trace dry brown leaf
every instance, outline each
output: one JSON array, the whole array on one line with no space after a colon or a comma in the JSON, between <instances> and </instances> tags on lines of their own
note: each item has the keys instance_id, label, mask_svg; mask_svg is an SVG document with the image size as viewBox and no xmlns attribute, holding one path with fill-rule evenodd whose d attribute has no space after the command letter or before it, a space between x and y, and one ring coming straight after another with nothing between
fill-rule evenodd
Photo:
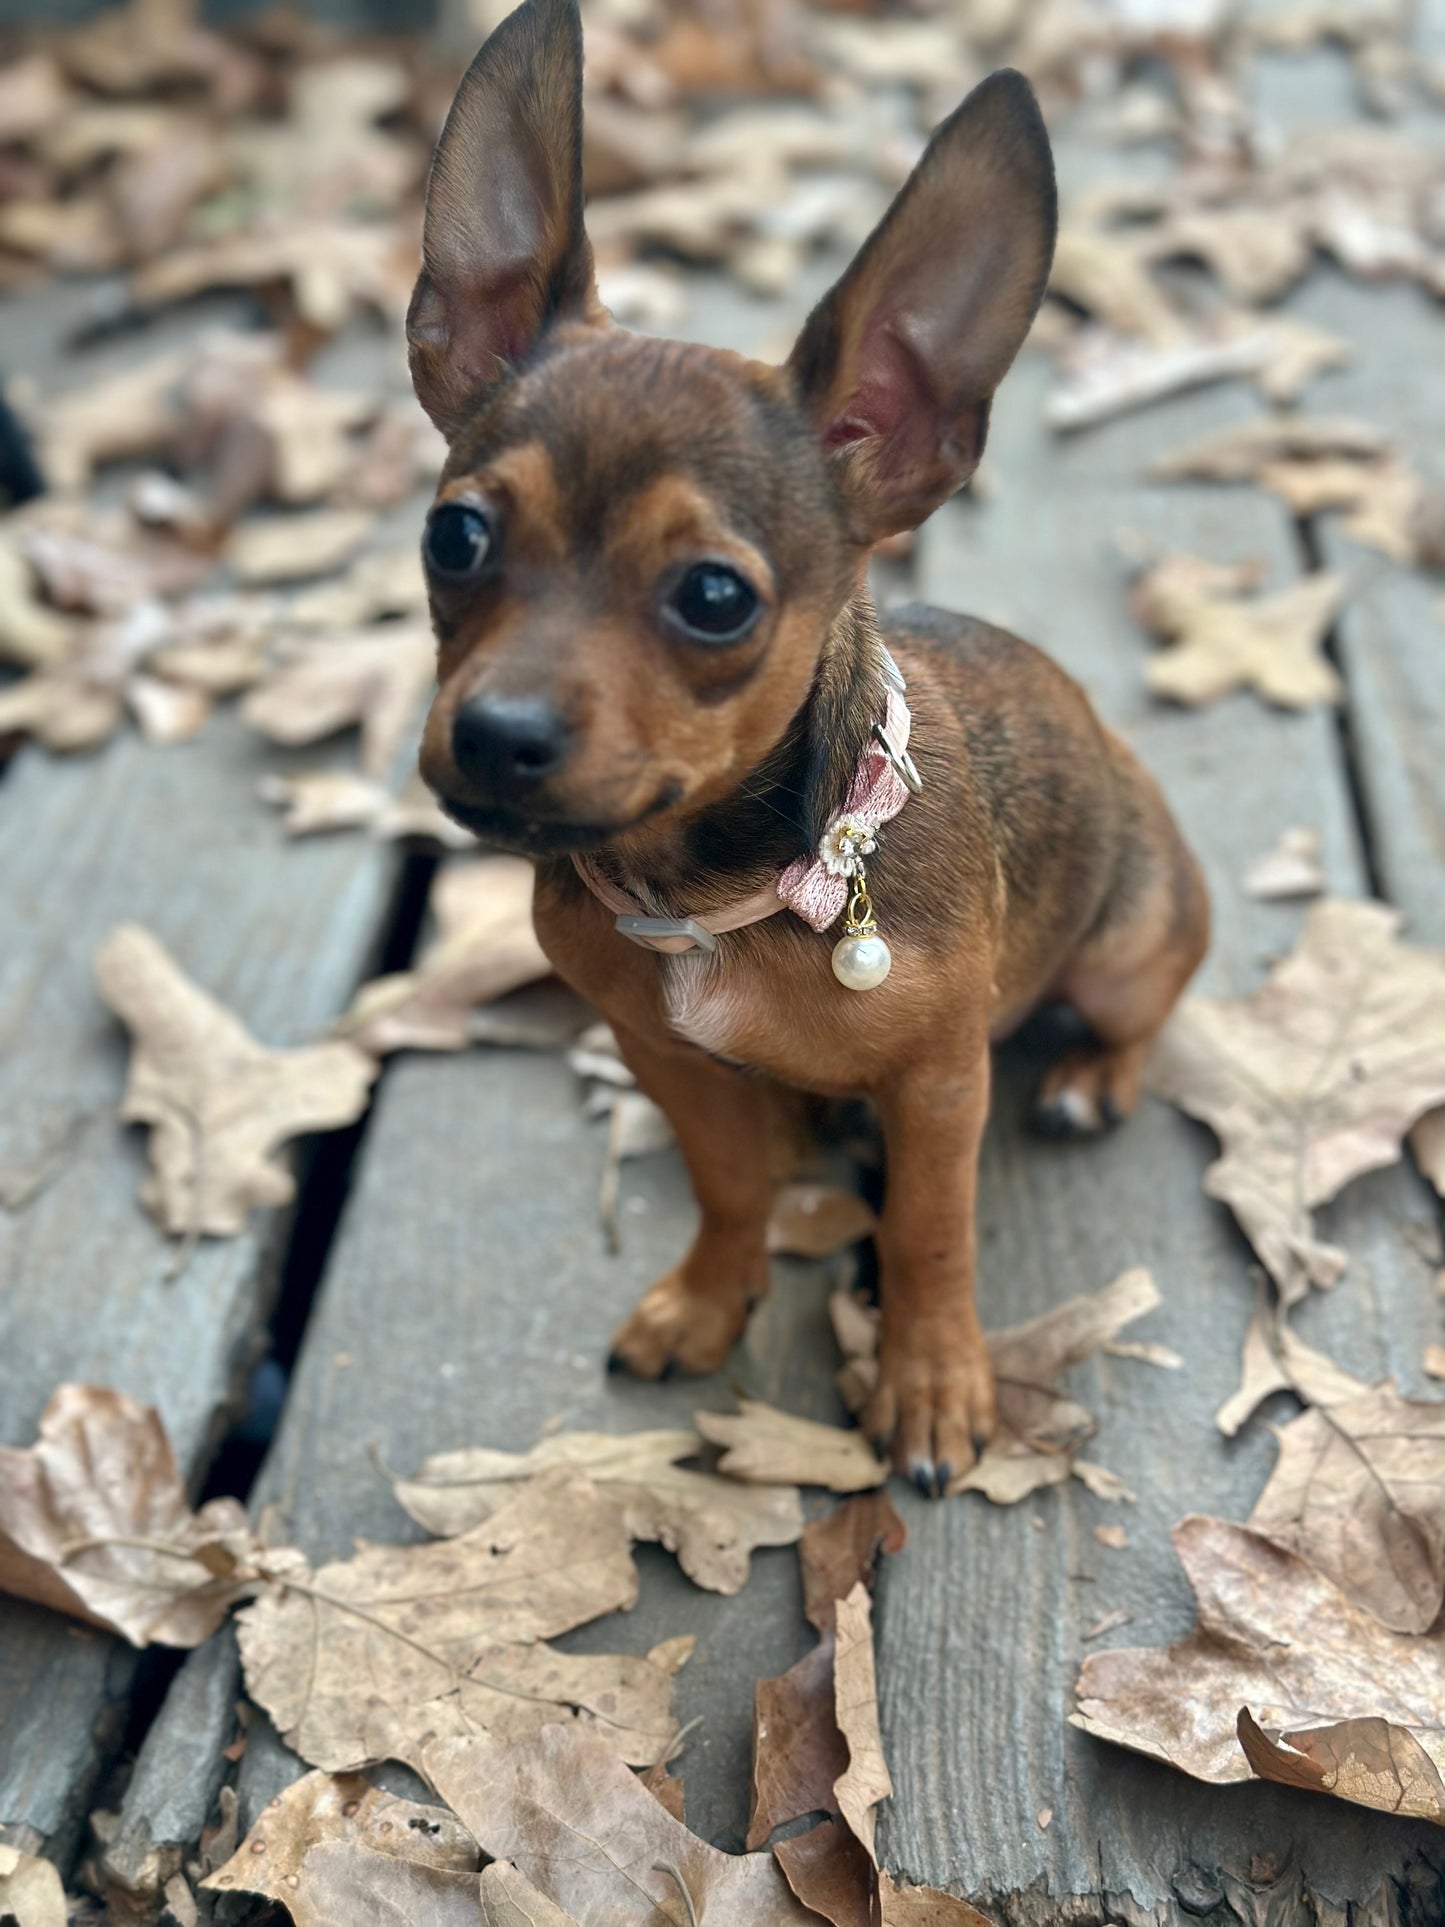
<instances>
[{"instance_id":1,"label":"dry brown leaf","mask_svg":"<svg viewBox=\"0 0 1445 1927\"><path fill-rule=\"evenodd\" d=\"M1128 1532L1121 1524L1101 1524L1094 1527L1094 1538L1102 1545L1109 1549L1119 1551L1126 1550L1130 1543Z\"/></svg>"},{"instance_id":2,"label":"dry brown leaf","mask_svg":"<svg viewBox=\"0 0 1445 1927\"><path fill-rule=\"evenodd\" d=\"M1445 1345L1438 1343L1432 1343L1426 1346L1422 1359L1422 1367L1427 1375L1437 1380L1445 1379Z\"/></svg>"},{"instance_id":3,"label":"dry brown leaf","mask_svg":"<svg viewBox=\"0 0 1445 1927\"><path fill-rule=\"evenodd\" d=\"M759 1400L740 1398L737 1416L702 1412L695 1414L697 1428L704 1438L725 1448L718 1469L726 1475L749 1483L815 1485L842 1493L863 1491L886 1483L887 1471L861 1432L839 1428L785 1413Z\"/></svg>"},{"instance_id":4,"label":"dry brown leaf","mask_svg":"<svg viewBox=\"0 0 1445 1927\"><path fill-rule=\"evenodd\" d=\"M829 1632L785 1674L755 1682L752 1796L746 1847L751 1851L765 1844L777 1828L811 1812L836 1812L835 1786L849 1769L849 1748L837 1724L834 1672L835 1637Z\"/></svg>"},{"instance_id":5,"label":"dry brown leaf","mask_svg":"<svg viewBox=\"0 0 1445 1927\"><path fill-rule=\"evenodd\" d=\"M594 1733L574 1726L552 1726L512 1744L488 1738L438 1740L425 1747L421 1766L429 1782L469 1828L485 1853L514 1865L546 1898L582 1923L629 1920L648 1904L664 1919L686 1922L688 1905L698 1921L749 1923L747 1927L807 1927L816 1919L795 1900L769 1854L722 1854L682 1827Z\"/></svg>"},{"instance_id":6,"label":"dry brown leaf","mask_svg":"<svg viewBox=\"0 0 1445 1927\"><path fill-rule=\"evenodd\" d=\"M279 665L265 684L247 696L240 707L241 719L273 740L288 746L308 745L355 726L361 730L361 774L384 781L419 716L422 701L434 678L435 646L429 626L419 621L401 621L321 638L292 638L282 645Z\"/></svg>"},{"instance_id":7,"label":"dry brown leaf","mask_svg":"<svg viewBox=\"0 0 1445 1927\"><path fill-rule=\"evenodd\" d=\"M1370 1389L1367 1384L1344 1371L1325 1355L1310 1348L1295 1333L1284 1317L1272 1308L1262 1307L1252 1316L1243 1345L1240 1388L1216 1411L1216 1425L1225 1436L1232 1438L1266 1398L1279 1391L1292 1390L1308 1404L1326 1406L1363 1396Z\"/></svg>"},{"instance_id":8,"label":"dry brown leaf","mask_svg":"<svg viewBox=\"0 0 1445 1927\"><path fill-rule=\"evenodd\" d=\"M1083 328L1062 357L1064 380L1049 394L1043 414L1048 425L1060 432L1072 432L1175 394L1230 378L1250 378L1268 399L1280 405L1292 402L1316 373L1349 360L1353 351L1350 343L1287 316L1251 318L1248 325L1206 338L1173 344L1150 343L1103 328Z\"/></svg>"},{"instance_id":9,"label":"dry brown leaf","mask_svg":"<svg viewBox=\"0 0 1445 1927\"><path fill-rule=\"evenodd\" d=\"M1064 297L1118 335L1138 338L1157 347L1175 347L1187 336L1184 320L1150 273L1144 250L1128 232L1108 232L1090 225L1065 222L1059 232L1049 282L1050 292Z\"/></svg>"},{"instance_id":10,"label":"dry brown leaf","mask_svg":"<svg viewBox=\"0 0 1445 1927\"><path fill-rule=\"evenodd\" d=\"M286 607L287 622L297 627L336 630L362 629L384 617L420 616L427 609L427 587L418 543L386 548L365 551L342 575L296 593Z\"/></svg>"},{"instance_id":11,"label":"dry brown leaf","mask_svg":"<svg viewBox=\"0 0 1445 1927\"><path fill-rule=\"evenodd\" d=\"M0 1843L0 1919L14 1922L16 1927L67 1927L68 1908L59 1871L51 1861L24 1853L14 1846Z\"/></svg>"},{"instance_id":12,"label":"dry brown leaf","mask_svg":"<svg viewBox=\"0 0 1445 1927\"><path fill-rule=\"evenodd\" d=\"M415 1761L427 1737L488 1732L514 1738L555 1720L592 1727L624 1760L647 1765L666 1755L677 1731L671 1710L672 1678L691 1650L691 1639L670 1641L646 1656L563 1654L543 1643L549 1637L636 1602L637 1578L621 1517L585 1480L552 1474L533 1481L485 1524L453 1539L407 1547L363 1545L354 1557L311 1573L299 1568L239 1617L238 1629L249 1694L268 1710L287 1742L311 1763L341 1772L385 1756Z\"/></svg>"},{"instance_id":13,"label":"dry brown leaf","mask_svg":"<svg viewBox=\"0 0 1445 1927\"><path fill-rule=\"evenodd\" d=\"M364 508L321 508L284 516L254 517L237 528L226 546L225 559L237 582L250 585L271 585L327 575L351 562L371 532L375 519L374 513Z\"/></svg>"},{"instance_id":14,"label":"dry brown leaf","mask_svg":"<svg viewBox=\"0 0 1445 1927\"><path fill-rule=\"evenodd\" d=\"M1308 271L1314 255L1313 242L1303 218L1293 210L1279 207L1240 206L1208 210L1198 209L1179 211L1149 232L1140 251L1150 262L1186 258L1203 260L1232 300L1252 308L1278 300Z\"/></svg>"},{"instance_id":15,"label":"dry brown leaf","mask_svg":"<svg viewBox=\"0 0 1445 1927\"><path fill-rule=\"evenodd\" d=\"M883 1752L879 1725L870 1597L861 1580L845 1598L837 1601L834 1660L835 1716L848 1750L848 1766L833 1786L838 1812L875 1862L874 1843L877 1804L892 1795L893 1787Z\"/></svg>"},{"instance_id":16,"label":"dry brown leaf","mask_svg":"<svg viewBox=\"0 0 1445 1927\"><path fill-rule=\"evenodd\" d=\"M639 1776L641 1781L674 1819L681 1823L685 1822L685 1785L682 1777L672 1775L668 1770L666 1763L660 1761Z\"/></svg>"},{"instance_id":17,"label":"dry brown leaf","mask_svg":"<svg viewBox=\"0 0 1445 1927\"><path fill-rule=\"evenodd\" d=\"M53 1394L41 1417L37 1444L28 1450L0 1449L0 1590L118 1631L134 1645L198 1646L215 1631L233 1604L252 1589L254 1550L244 1510L235 1500L217 1498L193 1513L158 1412L105 1388L64 1384Z\"/></svg>"},{"instance_id":18,"label":"dry brown leaf","mask_svg":"<svg viewBox=\"0 0 1445 1927\"><path fill-rule=\"evenodd\" d=\"M1126 1325L1159 1305L1160 1297L1146 1269L1133 1268L1098 1293L1079 1295L1040 1317L987 1337L997 1379L998 1427L977 1462L949 1491L977 1490L997 1504L1013 1504L1043 1487L1078 1476L1093 1485L1098 1474L1100 1497L1128 1497L1126 1489L1102 1468L1085 1469L1076 1452L1096 1428L1091 1413L1056 1390L1059 1374L1094 1354Z\"/></svg>"},{"instance_id":19,"label":"dry brown leaf","mask_svg":"<svg viewBox=\"0 0 1445 1927\"><path fill-rule=\"evenodd\" d=\"M294 1782L266 1807L233 1855L200 1883L207 1890L259 1894L285 1905L297 1927L322 1927L348 1919L377 1918L387 1899L412 1891L424 1899L422 1908L407 1907L400 1917L413 1927L442 1920L475 1923L479 1851L466 1830L446 1808L414 1803L374 1787L358 1774L333 1775L315 1770ZM346 1895L366 1901L359 1909L347 1910Z\"/></svg>"},{"instance_id":20,"label":"dry brown leaf","mask_svg":"<svg viewBox=\"0 0 1445 1927\"><path fill-rule=\"evenodd\" d=\"M1190 706L1210 702L1238 688L1251 688L1271 702L1296 709L1340 700L1341 688L1337 674L1322 654L1324 641L1344 595L1343 579L1329 573L1310 576L1288 589L1268 596L1246 597L1186 586L1169 560L1150 571L1136 584L1131 603L1136 617L1158 639L1172 645L1147 664L1145 678L1152 693Z\"/></svg>"},{"instance_id":21,"label":"dry brown leaf","mask_svg":"<svg viewBox=\"0 0 1445 1927\"><path fill-rule=\"evenodd\" d=\"M256 786L259 797L283 810L282 825L287 835L295 837L372 826L391 801L390 794L384 785L348 770L316 770L291 776L267 775Z\"/></svg>"},{"instance_id":22,"label":"dry brown leaf","mask_svg":"<svg viewBox=\"0 0 1445 1927\"><path fill-rule=\"evenodd\" d=\"M1210 1125L1223 1144L1223 1155L1204 1173L1205 1192L1229 1205L1288 1305L1303 1297L1311 1284L1329 1286L1346 1268L1346 1253L1315 1238L1311 1214L1356 1175L1397 1161L1409 1125L1445 1097L1445 957L1399 941L1400 915L1377 904L1327 900L1311 909L1299 947L1246 1003L1188 997L1167 1027L1149 1065L1151 1088Z\"/></svg>"},{"instance_id":23,"label":"dry brown leaf","mask_svg":"<svg viewBox=\"0 0 1445 1927\"><path fill-rule=\"evenodd\" d=\"M398 1501L429 1533L452 1536L476 1527L512 1498L519 1485L555 1468L572 1468L619 1508L629 1537L664 1544L696 1584L724 1594L736 1594L747 1582L753 1548L794 1543L804 1528L797 1489L786 1485L746 1487L730 1479L681 1467L677 1461L699 1455L702 1439L687 1431L645 1431L616 1435L593 1432L562 1432L545 1439L525 1455L485 1448L444 1453L427 1459L413 1478L396 1482Z\"/></svg>"},{"instance_id":24,"label":"dry brown leaf","mask_svg":"<svg viewBox=\"0 0 1445 1927\"><path fill-rule=\"evenodd\" d=\"M799 1549L805 1616L821 1636L834 1632L836 1601L847 1596L859 1582L871 1587L881 1557L902 1551L907 1541L907 1530L889 1498L879 1491L850 1498L823 1519L813 1521L803 1530Z\"/></svg>"},{"instance_id":25,"label":"dry brown leaf","mask_svg":"<svg viewBox=\"0 0 1445 1927\"><path fill-rule=\"evenodd\" d=\"M521 858L499 855L449 861L438 871L430 897L439 932L415 968L364 984L338 1028L360 1047L378 1056L400 1049L462 1050L472 1043L472 1012L512 991L551 974L552 967L535 936L532 920L533 866Z\"/></svg>"},{"instance_id":26,"label":"dry brown leaf","mask_svg":"<svg viewBox=\"0 0 1445 1927\"><path fill-rule=\"evenodd\" d=\"M781 1826L812 1811L836 1811L834 1788L849 1767L849 1748L837 1722L834 1663L838 1603L873 1584L879 1558L903 1548L907 1532L888 1498L879 1492L853 1498L804 1531L799 1550L806 1616L820 1635L819 1643L784 1675L756 1682L755 1695L752 1802L746 1844L750 1850L764 1843ZM793 1891L806 1898L784 1862Z\"/></svg>"},{"instance_id":27,"label":"dry brown leaf","mask_svg":"<svg viewBox=\"0 0 1445 1927\"><path fill-rule=\"evenodd\" d=\"M814 1259L830 1258L871 1235L876 1227L876 1216L865 1200L853 1192L825 1184L796 1182L783 1185L775 1195L768 1227L768 1249L776 1253Z\"/></svg>"},{"instance_id":28,"label":"dry brown leaf","mask_svg":"<svg viewBox=\"0 0 1445 1927\"><path fill-rule=\"evenodd\" d=\"M873 1927L875 1916L874 1903L878 1877L866 1848L841 1820L829 1818L807 1832L777 1843L772 1850L788 1884L799 1901L836 1927Z\"/></svg>"},{"instance_id":29,"label":"dry brown leaf","mask_svg":"<svg viewBox=\"0 0 1445 1927\"><path fill-rule=\"evenodd\" d=\"M992 1923L965 1900L930 1887L897 1886L886 1871L879 1874L881 1910L880 1927L993 1927Z\"/></svg>"},{"instance_id":30,"label":"dry brown leaf","mask_svg":"<svg viewBox=\"0 0 1445 1927\"><path fill-rule=\"evenodd\" d=\"M354 1922L384 1920L405 1927L475 1927L479 1919L479 1875L438 1869L413 1859L340 1840L323 1840L309 1851L293 1887L288 1884L284 1900L296 1927L348 1927ZM254 1869L246 1886L256 1892L265 1870Z\"/></svg>"},{"instance_id":31,"label":"dry brown leaf","mask_svg":"<svg viewBox=\"0 0 1445 1927\"><path fill-rule=\"evenodd\" d=\"M1309 1560L1349 1598L1396 1631L1423 1633L1435 1622L1445 1598L1445 1405L1402 1398L1388 1381L1358 1396L1309 1410L1278 1431L1279 1458L1248 1523Z\"/></svg>"},{"instance_id":32,"label":"dry brown leaf","mask_svg":"<svg viewBox=\"0 0 1445 1927\"><path fill-rule=\"evenodd\" d=\"M1288 900L1321 895L1329 885L1321 860L1321 843L1318 831L1296 826L1282 832L1274 848L1251 862L1245 874L1243 886L1246 894L1260 900Z\"/></svg>"},{"instance_id":33,"label":"dry brown leaf","mask_svg":"<svg viewBox=\"0 0 1445 1927\"><path fill-rule=\"evenodd\" d=\"M1438 1194L1445 1197L1445 1109L1436 1108L1428 1112L1414 1124L1409 1133L1409 1141L1412 1153L1422 1172Z\"/></svg>"},{"instance_id":34,"label":"dry brown leaf","mask_svg":"<svg viewBox=\"0 0 1445 1927\"><path fill-rule=\"evenodd\" d=\"M62 617L39 597L31 565L10 541L0 539L0 661L31 669L61 659L71 650L76 634L76 623Z\"/></svg>"},{"instance_id":35,"label":"dry brown leaf","mask_svg":"<svg viewBox=\"0 0 1445 1927\"><path fill-rule=\"evenodd\" d=\"M481 1879L481 1927L579 1927L574 1917L555 1905L507 1861L493 1861L484 1869Z\"/></svg>"},{"instance_id":36,"label":"dry brown leaf","mask_svg":"<svg viewBox=\"0 0 1445 1927\"><path fill-rule=\"evenodd\" d=\"M127 1087L119 1110L123 1121L150 1125L150 1175L141 1186L142 1201L165 1230L176 1235L235 1236L253 1208L288 1204L295 1194L295 1177L275 1155L281 1145L300 1135L350 1124L364 1111L376 1072L375 1061L346 1042L333 1041L292 1050L274 1050L258 1044L232 1015L190 980L153 936L136 924L115 929L94 960L101 996L132 1033L133 1047Z\"/></svg>"},{"instance_id":37,"label":"dry brown leaf","mask_svg":"<svg viewBox=\"0 0 1445 1927\"><path fill-rule=\"evenodd\" d=\"M1435 1762L1409 1730L1377 1717L1355 1718L1317 1729L1284 1733L1265 1733L1245 1708L1240 1711L1237 1730L1240 1743L1257 1776L1283 1784L1329 1793L1346 1800L1400 1815L1445 1824L1445 1785Z\"/></svg>"},{"instance_id":38,"label":"dry brown leaf","mask_svg":"<svg viewBox=\"0 0 1445 1927\"><path fill-rule=\"evenodd\" d=\"M1439 1709L1445 1702L1445 1627L1419 1638L1395 1633L1350 1600L1307 1562L1245 1525L1193 1515L1175 1527L1173 1542L1198 1601L1198 1624L1172 1648L1118 1649L1087 1656L1080 1671L1073 1723L1089 1733L1164 1761L1197 1778L1224 1784L1249 1778L1249 1766L1235 1735L1241 1705L1265 1728L1296 1732L1369 1717L1408 1729L1438 1770L1445 1762L1445 1734ZM1351 1777L1349 1797L1393 1811L1399 1789Z\"/></svg>"},{"instance_id":39,"label":"dry brown leaf","mask_svg":"<svg viewBox=\"0 0 1445 1927\"><path fill-rule=\"evenodd\" d=\"M1238 424L1196 440L1151 464L1149 474L1157 480L1193 479L1235 482L1256 480L1266 468L1283 461L1302 465L1338 457L1374 459L1388 452L1389 437L1373 424L1351 418L1297 415L1272 415Z\"/></svg>"}]
</instances>

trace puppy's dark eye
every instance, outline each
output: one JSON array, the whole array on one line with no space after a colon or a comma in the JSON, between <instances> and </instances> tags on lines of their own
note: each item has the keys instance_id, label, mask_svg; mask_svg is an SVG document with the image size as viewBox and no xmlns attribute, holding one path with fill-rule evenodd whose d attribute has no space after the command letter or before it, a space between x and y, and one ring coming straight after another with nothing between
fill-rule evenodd
<instances>
[{"instance_id":1,"label":"puppy's dark eye","mask_svg":"<svg viewBox=\"0 0 1445 1927\"><path fill-rule=\"evenodd\" d=\"M476 507L456 502L440 504L430 515L423 540L423 554L428 567L437 575L452 579L460 579L476 574L485 564L492 546L492 532L487 517Z\"/></svg>"},{"instance_id":2,"label":"puppy's dark eye","mask_svg":"<svg viewBox=\"0 0 1445 1927\"><path fill-rule=\"evenodd\" d=\"M740 639L752 625L760 606L757 593L744 577L729 565L707 561L690 567L670 594L664 609L674 624L693 638L709 642L730 642Z\"/></svg>"}]
</instances>

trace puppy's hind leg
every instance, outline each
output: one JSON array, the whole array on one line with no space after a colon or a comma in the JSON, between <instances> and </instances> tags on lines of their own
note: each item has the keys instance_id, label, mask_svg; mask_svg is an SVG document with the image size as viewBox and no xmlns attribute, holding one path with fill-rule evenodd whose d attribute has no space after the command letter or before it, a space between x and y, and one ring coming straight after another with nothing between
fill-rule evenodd
<instances>
[{"instance_id":1,"label":"puppy's hind leg","mask_svg":"<svg viewBox=\"0 0 1445 1927\"><path fill-rule=\"evenodd\" d=\"M1036 1131L1056 1138L1097 1134L1132 1113L1139 1101L1142 1075L1152 1042L1208 948L1210 917L1208 897L1198 864L1180 836L1155 782L1120 744L1114 745L1124 807L1118 865L1102 912L1056 980L1052 993L1073 1007L1089 1026L1096 1042L1065 1057L1043 1079L1032 1117Z\"/></svg>"}]
</instances>

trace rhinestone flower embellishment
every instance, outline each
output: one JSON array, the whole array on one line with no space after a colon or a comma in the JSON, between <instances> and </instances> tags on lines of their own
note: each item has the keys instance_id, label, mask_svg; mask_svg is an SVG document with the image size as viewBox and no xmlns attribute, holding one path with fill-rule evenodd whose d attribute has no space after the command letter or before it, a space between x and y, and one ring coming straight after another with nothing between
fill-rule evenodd
<instances>
[{"instance_id":1,"label":"rhinestone flower embellishment","mask_svg":"<svg viewBox=\"0 0 1445 1927\"><path fill-rule=\"evenodd\" d=\"M852 879L863 868L863 859L876 851L876 826L857 816L844 813L831 824L819 842L819 858L830 875Z\"/></svg>"}]
</instances>

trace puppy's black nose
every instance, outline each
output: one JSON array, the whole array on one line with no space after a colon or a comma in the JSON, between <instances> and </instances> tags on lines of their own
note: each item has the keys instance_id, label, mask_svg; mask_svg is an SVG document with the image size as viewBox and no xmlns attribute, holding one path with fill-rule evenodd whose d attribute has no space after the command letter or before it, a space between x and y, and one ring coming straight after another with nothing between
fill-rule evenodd
<instances>
[{"instance_id":1,"label":"puppy's black nose","mask_svg":"<svg viewBox=\"0 0 1445 1927\"><path fill-rule=\"evenodd\" d=\"M455 761L462 774L483 788L512 790L533 786L552 773L562 763L567 747L567 727L559 711L546 699L529 697L475 696L460 707L453 723L452 742Z\"/></svg>"}]
</instances>

